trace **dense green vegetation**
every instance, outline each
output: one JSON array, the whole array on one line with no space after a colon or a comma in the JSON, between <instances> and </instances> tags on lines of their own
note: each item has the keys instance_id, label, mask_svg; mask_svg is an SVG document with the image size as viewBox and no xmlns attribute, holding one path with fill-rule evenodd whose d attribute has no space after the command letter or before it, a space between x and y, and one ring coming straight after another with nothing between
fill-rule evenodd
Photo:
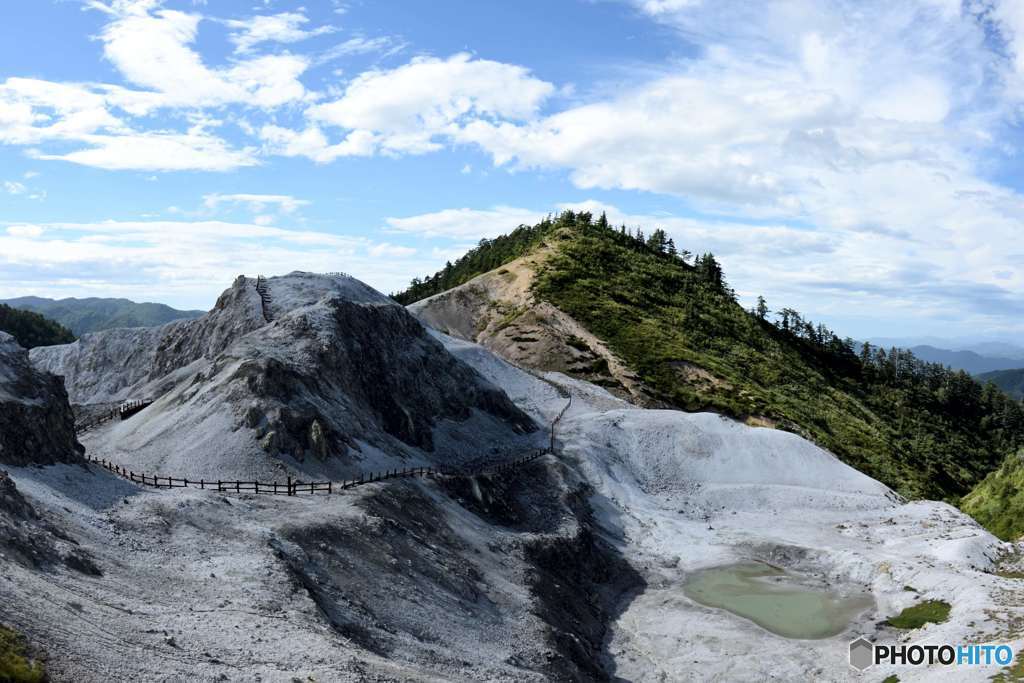
<instances>
[{"instance_id":1,"label":"dense green vegetation","mask_svg":"<svg viewBox=\"0 0 1024 683\"><path fill-rule=\"evenodd\" d=\"M989 474L961 503L963 510L972 516L993 533L1004 540L1015 540L1024 534L1024 449L1017 454L1009 456L998 469Z\"/></svg>"},{"instance_id":2,"label":"dense green vegetation","mask_svg":"<svg viewBox=\"0 0 1024 683\"><path fill-rule=\"evenodd\" d=\"M539 269L534 292L577 319L621 356L661 401L688 410L714 410L741 418L757 416L812 439L857 468L907 496L957 500L1000 464L1006 454L1024 444L1024 408L994 387L983 387L966 373L919 361L910 352L856 346L786 307L773 314L763 299L749 312L737 303L717 260L710 253L696 257L678 248L658 229L646 237L587 214L568 212L531 228L521 228L504 240L485 241L449 268L397 295L398 301L409 302L453 286L526 253L541 243L556 247ZM713 373L716 382L693 377L687 370L694 365Z\"/></svg>"},{"instance_id":3,"label":"dense green vegetation","mask_svg":"<svg viewBox=\"0 0 1024 683\"><path fill-rule=\"evenodd\" d=\"M888 619L886 623L894 628L905 629L917 629L928 623L941 623L947 620L952 606L944 601L934 600L929 600L907 608L898 615Z\"/></svg>"},{"instance_id":4,"label":"dense green vegetation","mask_svg":"<svg viewBox=\"0 0 1024 683\"><path fill-rule=\"evenodd\" d=\"M1010 396L1019 400L1024 400L1024 369L1013 369L988 372L977 376L977 379L982 382L991 382Z\"/></svg>"},{"instance_id":5,"label":"dense green vegetation","mask_svg":"<svg viewBox=\"0 0 1024 683\"><path fill-rule=\"evenodd\" d=\"M46 673L42 664L32 660L28 653L27 647L24 637L18 633L4 626L0 626L0 681L15 683L38 683L46 680Z\"/></svg>"},{"instance_id":6,"label":"dense green vegetation","mask_svg":"<svg viewBox=\"0 0 1024 683\"><path fill-rule=\"evenodd\" d=\"M0 303L0 330L12 334L22 347L29 348L73 342L75 338L71 332L60 324L37 313L16 309Z\"/></svg>"},{"instance_id":7,"label":"dense green vegetation","mask_svg":"<svg viewBox=\"0 0 1024 683\"><path fill-rule=\"evenodd\" d=\"M38 297L21 297L3 302L14 308L36 312L58 322L78 335L101 330L124 327L148 327L161 325L176 319L199 317L204 311L181 311L162 304L152 303L137 303L126 299L108 298L72 298L57 300Z\"/></svg>"}]
</instances>

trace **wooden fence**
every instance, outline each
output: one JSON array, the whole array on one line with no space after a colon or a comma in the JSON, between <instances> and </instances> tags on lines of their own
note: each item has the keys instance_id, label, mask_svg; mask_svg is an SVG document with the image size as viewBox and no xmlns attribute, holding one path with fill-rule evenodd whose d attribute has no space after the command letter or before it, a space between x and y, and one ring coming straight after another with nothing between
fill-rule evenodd
<instances>
[{"instance_id":1,"label":"wooden fence","mask_svg":"<svg viewBox=\"0 0 1024 683\"><path fill-rule=\"evenodd\" d=\"M468 477L486 475L502 474L518 468L550 452L549 448L535 450L514 460L470 471L463 471L447 468L419 467L396 469L360 474L359 478L338 481L306 482L288 477L285 482L261 482L257 481L192 479L139 473L103 459L87 457L87 461L98 465L121 477L142 485L157 488L196 488L218 492L293 495L322 493L328 494L375 482L405 477Z\"/></svg>"},{"instance_id":2,"label":"wooden fence","mask_svg":"<svg viewBox=\"0 0 1024 683\"><path fill-rule=\"evenodd\" d=\"M502 474L516 469L544 455L555 452L556 427L572 404L572 394L556 386L560 393L564 392L568 400L552 422L550 430L550 444L548 448L536 449L512 461L466 469L419 467L396 469L360 474L359 478L339 481L305 482L288 477L285 482L234 481L193 479L137 473L122 466L99 458L86 457L87 462L94 463L121 477L142 485L157 488L197 488L219 492L250 493L294 496L300 494L329 494L366 484L403 477L467 477ZM80 433L97 425L115 418L127 419L151 404L153 400L137 400L123 403L116 409L80 427L76 426L76 433ZM256 282L265 282L260 275Z\"/></svg>"},{"instance_id":3,"label":"wooden fence","mask_svg":"<svg viewBox=\"0 0 1024 683\"><path fill-rule=\"evenodd\" d=\"M133 400L121 404L110 411L88 420L75 426L75 430L76 434L81 434L99 425L115 419L119 419L124 420L136 414L153 403L153 400Z\"/></svg>"},{"instance_id":4,"label":"wooden fence","mask_svg":"<svg viewBox=\"0 0 1024 683\"><path fill-rule=\"evenodd\" d=\"M552 422L550 430L550 444L549 448L552 453L555 449L556 429L558 424L572 405L572 394L568 392L568 400L566 405L559 412Z\"/></svg>"}]
</instances>

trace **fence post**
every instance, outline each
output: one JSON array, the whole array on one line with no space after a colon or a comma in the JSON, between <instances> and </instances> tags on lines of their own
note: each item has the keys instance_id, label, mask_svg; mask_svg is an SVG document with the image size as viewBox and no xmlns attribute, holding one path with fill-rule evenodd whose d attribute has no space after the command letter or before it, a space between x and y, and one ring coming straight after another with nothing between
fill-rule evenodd
<instances>
[{"instance_id":1,"label":"fence post","mask_svg":"<svg viewBox=\"0 0 1024 683\"><path fill-rule=\"evenodd\" d=\"M221 482L222 484L221 480L218 480L217 483L217 491L220 492L222 491Z\"/></svg>"},{"instance_id":2,"label":"fence post","mask_svg":"<svg viewBox=\"0 0 1024 683\"><path fill-rule=\"evenodd\" d=\"M332 492L332 482L328 481L328 493L331 494Z\"/></svg>"},{"instance_id":3,"label":"fence post","mask_svg":"<svg viewBox=\"0 0 1024 683\"><path fill-rule=\"evenodd\" d=\"M236 479L236 493L240 492L240 481L237 481Z\"/></svg>"},{"instance_id":4,"label":"fence post","mask_svg":"<svg viewBox=\"0 0 1024 683\"><path fill-rule=\"evenodd\" d=\"M290 475L289 474L287 481L287 495L290 496L292 495L292 479Z\"/></svg>"}]
</instances>

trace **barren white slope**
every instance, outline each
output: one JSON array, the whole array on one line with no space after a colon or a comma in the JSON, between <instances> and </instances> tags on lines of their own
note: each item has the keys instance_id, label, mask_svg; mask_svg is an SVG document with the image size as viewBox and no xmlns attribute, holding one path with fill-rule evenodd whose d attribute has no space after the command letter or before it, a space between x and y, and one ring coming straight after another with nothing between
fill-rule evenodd
<instances>
[{"instance_id":1,"label":"barren white slope","mask_svg":"<svg viewBox=\"0 0 1024 683\"><path fill-rule=\"evenodd\" d=\"M6 564L0 579L0 619L24 631L52 654L49 671L55 681L264 680L544 681L538 669L547 663L546 625L535 613L534 600L524 584L529 569L520 548L535 536L573 535L573 521L562 514L561 523L540 534L492 526L453 502L438 485L403 480L374 484L330 497L223 496L195 490L157 491L139 488L106 472L56 465L45 470L15 469L11 474L26 497L76 540L104 573L98 578L59 568L44 573Z\"/></svg>"},{"instance_id":2,"label":"barren white slope","mask_svg":"<svg viewBox=\"0 0 1024 683\"><path fill-rule=\"evenodd\" d=\"M95 579L59 569L46 574L13 567L0 576L0 615L18 625L42 622L54 650L66 654L55 670L58 680L255 679L282 681L312 676L317 680L544 680L539 668L552 657L534 597L525 587L524 543L550 536L570 536L577 523L558 501L543 501L546 492L559 495L560 467L543 469L516 490L535 497L545 523L526 529L486 522L434 483L380 483L327 499L217 496L200 491L143 491L103 473L59 466L11 472L23 494L77 538L105 575ZM550 373L540 380L473 344L437 335L453 355L505 390L525 412L539 420L551 419L567 404L562 391L574 397L557 433L568 480L587 483L605 535L643 576L648 586L622 605L607 640L616 675L626 680L879 680L891 671L874 669L864 678L846 667L846 644L855 633L875 634L885 643L905 636L877 629L876 623L919 598L904 585L954 604L950 622L907 634L913 642L1022 642L1012 622L1023 617L1016 582L984 573L1005 546L951 506L928 502L902 503L883 486L843 465L834 456L791 434L738 425L714 415L636 409L595 386ZM879 606L842 636L818 641L794 641L775 636L740 618L695 604L680 591L685 572L740 559L765 559L842 590L871 590ZM989 669L897 670L901 680L984 680L995 671ZM331 628L318 599L340 623Z\"/></svg>"},{"instance_id":3,"label":"barren white slope","mask_svg":"<svg viewBox=\"0 0 1024 683\"><path fill-rule=\"evenodd\" d=\"M847 666L848 642L861 634L877 637L878 642L954 643L1010 643L1016 652L1024 643L1020 627L1024 612L1020 581L991 575L995 558L1011 549L950 505L925 501L904 503L891 490L798 436L775 430L749 427L716 415L637 409L590 385L549 372L546 378L573 392L573 406L559 425L558 438L564 456L596 490L590 502L598 509L607 533L632 565L642 571L648 584L615 621L608 645L616 675L630 681L879 680L894 672L903 680L987 680L999 667L952 668L924 667L872 668L865 679ZM745 560L764 560L805 575L810 585L827 586L839 592L867 590L878 605L842 635L824 640L792 640L777 636L744 619L691 601L681 591L687 571ZM943 599L954 605L949 622L906 633L876 625L920 599ZM449 347L496 383L532 381L481 354L465 352L466 342L448 340ZM535 379L535 390L520 386L515 394L528 408L534 395L541 397L534 410L546 410L545 384Z\"/></svg>"}]
</instances>

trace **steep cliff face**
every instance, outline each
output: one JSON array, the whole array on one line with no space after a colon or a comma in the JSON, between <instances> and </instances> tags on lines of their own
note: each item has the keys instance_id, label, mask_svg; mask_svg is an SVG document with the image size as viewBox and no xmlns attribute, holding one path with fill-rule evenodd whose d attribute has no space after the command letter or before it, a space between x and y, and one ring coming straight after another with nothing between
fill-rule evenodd
<instances>
[{"instance_id":1,"label":"steep cliff face","mask_svg":"<svg viewBox=\"0 0 1024 683\"><path fill-rule=\"evenodd\" d=\"M283 465L310 474L343 475L369 469L437 463L454 464L500 447L504 450L529 443L537 427L503 393L445 350L404 308L364 284L349 277L294 273L266 281L272 300L267 323L253 282L240 277L220 298L214 310L197 320L171 323L160 328L116 330L86 336L75 344L41 349L31 356L38 366L64 373L73 402L82 406L125 399L156 399L154 404L127 421L104 427L84 438L96 453L127 455L141 466L193 476L273 476Z\"/></svg>"},{"instance_id":2,"label":"steep cliff face","mask_svg":"<svg viewBox=\"0 0 1024 683\"><path fill-rule=\"evenodd\" d=\"M29 354L16 343L11 335L0 332L0 463L8 465L22 465L81 462L84 448L75 440L74 419L61 378L33 368L29 361Z\"/></svg>"}]
</instances>

